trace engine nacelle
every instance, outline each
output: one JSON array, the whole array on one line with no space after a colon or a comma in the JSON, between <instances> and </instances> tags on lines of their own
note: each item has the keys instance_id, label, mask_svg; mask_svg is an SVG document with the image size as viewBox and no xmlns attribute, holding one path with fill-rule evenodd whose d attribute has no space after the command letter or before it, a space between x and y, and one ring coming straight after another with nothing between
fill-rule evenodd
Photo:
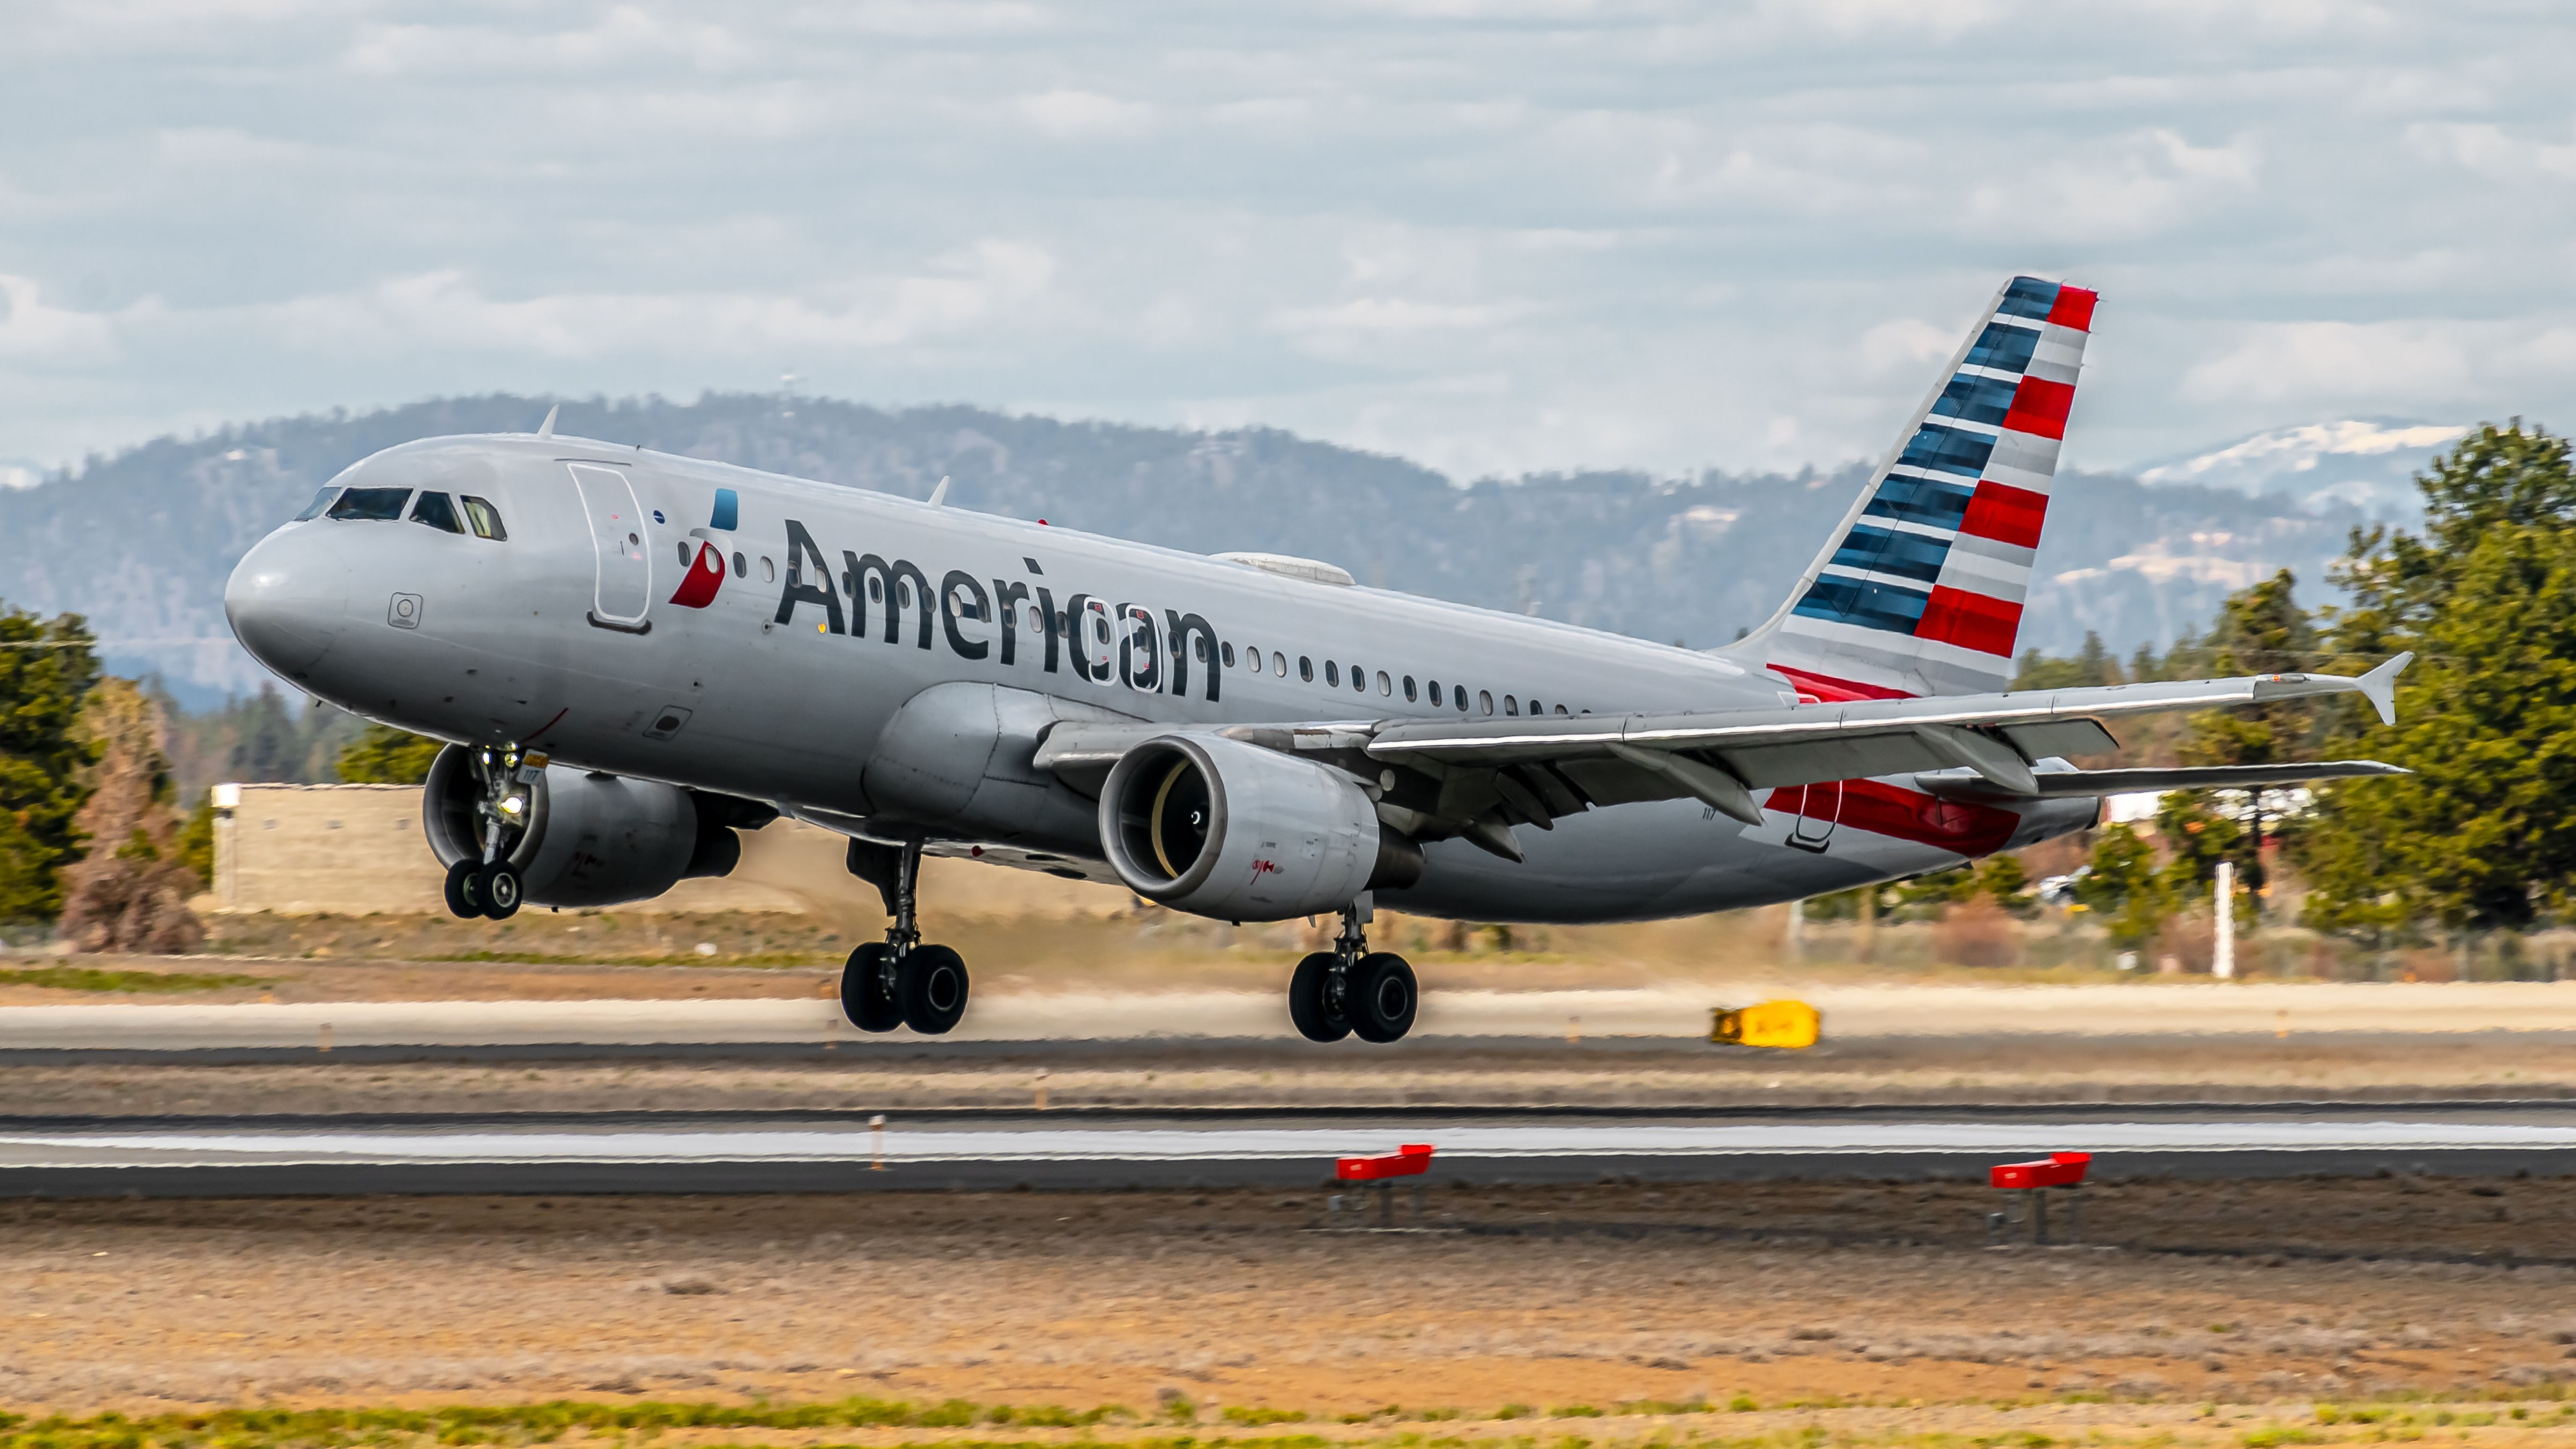
<instances>
[{"instance_id":1,"label":"engine nacelle","mask_svg":"<svg viewBox=\"0 0 2576 1449\"><path fill-rule=\"evenodd\" d=\"M505 857L520 872L526 904L559 907L598 907L657 897L684 879L727 875L741 859L741 845L730 826L761 824L726 809L740 803L721 796L701 797L678 787L549 764L525 790L527 826ZM451 743L437 756L426 782L422 805L424 832L442 867L483 854L475 806L482 796L466 748Z\"/></svg>"},{"instance_id":2,"label":"engine nacelle","mask_svg":"<svg viewBox=\"0 0 2576 1449\"><path fill-rule=\"evenodd\" d=\"M1382 826L1371 800L1358 782L1342 772L1242 741L1214 735L1172 734L1130 748L1111 770L1100 798L1100 834L1108 861L1138 895L1173 908L1219 919L1271 921L1338 910L1367 889L1410 885L1421 876L1422 853L1413 840Z\"/></svg>"}]
</instances>

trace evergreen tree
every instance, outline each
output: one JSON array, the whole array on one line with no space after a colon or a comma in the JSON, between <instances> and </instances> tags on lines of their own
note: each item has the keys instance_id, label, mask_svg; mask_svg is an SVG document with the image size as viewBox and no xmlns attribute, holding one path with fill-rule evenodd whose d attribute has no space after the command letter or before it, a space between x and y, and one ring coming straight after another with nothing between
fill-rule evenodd
<instances>
[{"instance_id":1,"label":"evergreen tree","mask_svg":"<svg viewBox=\"0 0 2576 1449\"><path fill-rule=\"evenodd\" d=\"M83 700L100 676L86 621L69 614L45 622L26 612L0 606L0 921L51 920L62 906L61 869L79 856L82 839L76 818L91 791L85 770L95 756L78 729Z\"/></svg>"},{"instance_id":2,"label":"evergreen tree","mask_svg":"<svg viewBox=\"0 0 2576 1449\"><path fill-rule=\"evenodd\" d=\"M338 757L338 778L347 783L422 784L445 742L379 724L370 725L362 737L343 748Z\"/></svg>"},{"instance_id":3,"label":"evergreen tree","mask_svg":"<svg viewBox=\"0 0 2576 1449\"><path fill-rule=\"evenodd\" d=\"M2518 421L2477 430L2418 476L2427 503L2423 535L2380 529L2354 535L2353 562L2339 575L2353 602L2330 620L2329 644L2359 666L2405 648L2419 654L2400 692L2400 723L2392 732L2347 701L2333 712L2328 750L2377 757L2418 772L2408 777L2320 786L2315 817L2294 842L2313 885L2307 920L2322 927L2387 932L2429 918L2447 927L2521 927L2568 907L2576 886L2576 668L2576 477L2567 440Z\"/></svg>"}]
</instances>

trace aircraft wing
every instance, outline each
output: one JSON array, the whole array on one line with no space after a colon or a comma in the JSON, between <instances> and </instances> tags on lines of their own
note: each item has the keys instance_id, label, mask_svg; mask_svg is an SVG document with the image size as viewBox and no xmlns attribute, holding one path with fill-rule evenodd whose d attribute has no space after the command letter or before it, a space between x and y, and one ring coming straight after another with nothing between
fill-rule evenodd
<instances>
[{"instance_id":1,"label":"aircraft wing","mask_svg":"<svg viewBox=\"0 0 2576 1449\"><path fill-rule=\"evenodd\" d=\"M2384 722L2394 723L2394 681L2413 656L2401 653L2363 675L2288 674L2054 690L1810 704L1660 715L1558 716L1462 721L1355 721L1216 727L1216 732L1305 756L1380 787L1380 816L1422 839L1456 834L1517 859L1509 827L1524 822L1551 829L1554 818L1612 804L1690 797L1749 824L1763 820L1756 790L1910 773L1935 793L2019 799L2108 794L2134 790L2265 785L2304 779L2402 773L2367 760L2251 769L2234 773L2189 770L2037 771L2032 760L2116 749L2103 718L2253 705L2354 692L2368 698ZM1055 728L1037 750L1036 763L1092 794L1120 753L1169 727L1068 722Z\"/></svg>"}]
</instances>

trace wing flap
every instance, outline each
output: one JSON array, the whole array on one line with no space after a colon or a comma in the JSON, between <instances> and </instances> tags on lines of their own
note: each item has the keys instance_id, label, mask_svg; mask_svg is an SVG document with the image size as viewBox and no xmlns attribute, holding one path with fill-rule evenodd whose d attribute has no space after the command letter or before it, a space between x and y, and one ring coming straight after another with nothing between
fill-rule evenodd
<instances>
[{"instance_id":1,"label":"wing flap","mask_svg":"<svg viewBox=\"0 0 2576 1449\"><path fill-rule=\"evenodd\" d=\"M2045 799L2198 789L2248 789L2332 779L2381 777L2413 773L2406 769L2378 761L2352 760L2244 766L2149 768L2045 772L2035 774L2036 794ZM1928 793L1948 799L1992 801L2011 797L1970 770L1957 769L1915 774L1914 783Z\"/></svg>"}]
</instances>

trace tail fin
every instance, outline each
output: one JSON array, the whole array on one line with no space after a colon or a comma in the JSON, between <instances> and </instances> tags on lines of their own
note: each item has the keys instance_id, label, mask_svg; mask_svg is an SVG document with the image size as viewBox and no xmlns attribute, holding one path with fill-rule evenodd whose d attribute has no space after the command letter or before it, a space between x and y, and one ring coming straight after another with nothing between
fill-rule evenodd
<instances>
[{"instance_id":1,"label":"tail fin","mask_svg":"<svg viewBox=\"0 0 2576 1449\"><path fill-rule=\"evenodd\" d=\"M1913 419L1904 442L1883 464L1781 610L1751 635L1718 651L1789 679L1801 694L1825 700L1982 693L2005 688L2054 471L2096 300L2095 292L2029 277L2014 277L2000 292Z\"/></svg>"}]
</instances>

